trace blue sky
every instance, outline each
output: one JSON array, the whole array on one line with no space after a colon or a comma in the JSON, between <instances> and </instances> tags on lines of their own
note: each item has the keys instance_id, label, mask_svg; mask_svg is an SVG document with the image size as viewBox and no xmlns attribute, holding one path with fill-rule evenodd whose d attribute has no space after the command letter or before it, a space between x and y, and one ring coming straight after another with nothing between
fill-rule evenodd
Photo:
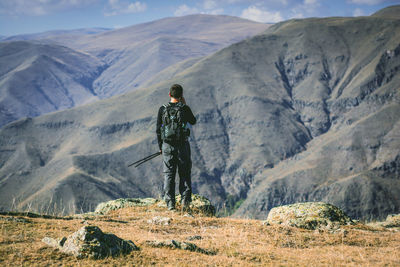
<instances>
[{"instance_id":1,"label":"blue sky","mask_svg":"<svg viewBox=\"0 0 400 267\"><path fill-rule=\"evenodd\" d=\"M400 4L400 0L266 0L262 1L256 0L202 0L198 1L168 0L0 0L0 35L7 36L19 34L41 32L50 30L88 28L93 27L119 28L167 17L180 16L197 13L212 14L221 14L241 17L261 22L276 22L294 18L338 16L358 16L369 15L380 9L391 5Z\"/></svg>"}]
</instances>

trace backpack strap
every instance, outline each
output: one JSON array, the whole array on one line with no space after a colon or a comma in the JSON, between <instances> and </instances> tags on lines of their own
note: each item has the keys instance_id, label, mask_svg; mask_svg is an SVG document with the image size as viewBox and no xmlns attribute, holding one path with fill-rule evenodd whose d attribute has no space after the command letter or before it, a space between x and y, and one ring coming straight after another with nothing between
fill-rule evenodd
<instances>
[{"instance_id":1,"label":"backpack strap","mask_svg":"<svg viewBox=\"0 0 400 267\"><path fill-rule=\"evenodd\" d=\"M163 123L167 123L167 121L165 121L166 119L169 120L169 117L170 115L168 111L168 107L170 107L170 105L168 102L167 104L163 104L164 110L163 109L162 121Z\"/></svg>"}]
</instances>

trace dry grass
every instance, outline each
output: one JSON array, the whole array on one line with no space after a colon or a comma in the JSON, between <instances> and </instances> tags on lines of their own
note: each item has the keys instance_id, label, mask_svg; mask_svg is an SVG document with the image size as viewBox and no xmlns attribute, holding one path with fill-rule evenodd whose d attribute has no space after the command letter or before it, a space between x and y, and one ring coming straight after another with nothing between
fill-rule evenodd
<instances>
[{"instance_id":1,"label":"dry grass","mask_svg":"<svg viewBox=\"0 0 400 267\"><path fill-rule=\"evenodd\" d=\"M79 260L72 256L64 255L40 241L45 236L56 238L70 235L82 226L82 219L67 220L35 218L26 218L29 222L17 221L18 217L0 216L0 266L39 266L50 265L73 266L131 266L135 265L178 266L250 266L254 265L315 266L375 266L379 265L400 266L400 231L378 230L365 226L350 226L334 233L323 231L311 231L279 226L263 226L260 221L224 218L186 217L178 212L169 212L159 207L145 208L135 207L115 211L106 216L101 216L89 221L90 224L99 226L103 231L113 233L122 238L132 240L141 249L128 255L100 260L83 259ZM201 240L189 241L202 248L216 252L216 255L207 255L199 253L165 248L153 248L146 245L146 240L164 240L173 239L185 242L189 236L201 236ZM156 216L164 216L172 218L172 223L167 226L150 224L146 221Z\"/></svg>"}]
</instances>

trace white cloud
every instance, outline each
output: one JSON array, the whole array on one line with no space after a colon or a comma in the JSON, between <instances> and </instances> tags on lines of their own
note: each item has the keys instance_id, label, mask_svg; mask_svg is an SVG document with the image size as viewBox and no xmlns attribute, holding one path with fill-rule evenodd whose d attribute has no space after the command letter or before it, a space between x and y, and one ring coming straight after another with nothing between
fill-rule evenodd
<instances>
[{"instance_id":1,"label":"white cloud","mask_svg":"<svg viewBox=\"0 0 400 267\"><path fill-rule=\"evenodd\" d=\"M221 9L216 9L205 12L206 14L215 15L219 15L224 14L224 9L220 8Z\"/></svg>"},{"instance_id":2,"label":"white cloud","mask_svg":"<svg viewBox=\"0 0 400 267\"><path fill-rule=\"evenodd\" d=\"M146 4L144 3L138 2L134 2L136 3L132 3L128 5L127 13L131 13L144 12L147 8Z\"/></svg>"},{"instance_id":3,"label":"white cloud","mask_svg":"<svg viewBox=\"0 0 400 267\"><path fill-rule=\"evenodd\" d=\"M305 18L305 17L303 13L298 11L292 10L292 14L288 17L291 19L300 19Z\"/></svg>"},{"instance_id":4,"label":"white cloud","mask_svg":"<svg viewBox=\"0 0 400 267\"><path fill-rule=\"evenodd\" d=\"M203 5L203 11L196 13L208 14L215 15L219 15L224 13L224 9L219 7L217 1L213 0L204 0Z\"/></svg>"},{"instance_id":5,"label":"white cloud","mask_svg":"<svg viewBox=\"0 0 400 267\"><path fill-rule=\"evenodd\" d=\"M25 15L29 15L38 16L56 12L73 8L77 8L89 5L101 0L0 0L0 14L5 14L14 16Z\"/></svg>"},{"instance_id":6,"label":"white cloud","mask_svg":"<svg viewBox=\"0 0 400 267\"><path fill-rule=\"evenodd\" d=\"M359 8L356 8L353 12L353 16L357 17L358 16L365 16L365 14L363 10Z\"/></svg>"},{"instance_id":7,"label":"white cloud","mask_svg":"<svg viewBox=\"0 0 400 267\"><path fill-rule=\"evenodd\" d=\"M313 5L318 3L318 0L304 0L304 4L307 5Z\"/></svg>"},{"instance_id":8,"label":"white cloud","mask_svg":"<svg viewBox=\"0 0 400 267\"><path fill-rule=\"evenodd\" d=\"M209 9L214 9L218 6L216 2L217 1L211 0L205 0L203 4L204 9L211 10Z\"/></svg>"},{"instance_id":9,"label":"white cloud","mask_svg":"<svg viewBox=\"0 0 400 267\"><path fill-rule=\"evenodd\" d=\"M359 4L374 5L379 4L385 2L391 2L387 0L348 0L348 2L355 4Z\"/></svg>"},{"instance_id":10,"label":"white cloud","mask_svg":"<svg viewBox=\"0 0 400 267\"><path fill-rule=\"evenodd\" d=\"M177 10L174 13L175 16L183 16L191 14L199 13L199 10L196 8L191 8L185 4L180 6L179 6Z\"/></svg>"},{"instance_id":11,"label":"white cloud","mask_svg":"<svg viewBox=\"0 0 400 267\"><path fill-rule=\"evenodd\" d=\"M266 23L273 23L278 22L283 20L283 18L280 13L281 12L271 12L258 8L255 6L249 6L248 8L242 11L241 17L247 19L259 22Z\"/></svg>"},{"instance_id":12,"label":"white cloud","mask_svg":"<svg viewBox=\"0 0 400 267\"><path fill-rule=\"evenodd\" d=\"M147 7L147 5L146 4L139 1L134 2L122 0L108 0L108 5L105 10L105 15L107 16L111 16L121 14L138 13L146 11Z\"/></svg>"}]
</instances>

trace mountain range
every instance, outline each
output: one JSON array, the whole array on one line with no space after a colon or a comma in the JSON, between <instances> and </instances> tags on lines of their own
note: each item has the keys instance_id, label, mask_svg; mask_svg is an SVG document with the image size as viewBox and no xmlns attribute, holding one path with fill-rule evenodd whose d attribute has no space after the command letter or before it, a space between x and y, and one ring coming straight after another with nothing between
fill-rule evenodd
<instances>
[{"instance_id":1,"label":"mountain range","mask_svg":"<svg viewBox=\"0 0 400 267\"><path fill-rule=\"evenodd\" d=\"M400 19L397 6L382 10L371 16L352 18L316 18L291 20L273 25L260 34L233 44L201 59L183 61L164 70L147 81L148 85L122 95L34 118L26 118L2 127L0 131L0 201L2 209L28 209L44 212L70 213L93 210L97 203L121 197L157 197L161 196L162 180L161 159L157 158L137 168L126 167L130 163L158 151L155 129L157 108L168 101L168 89L172 83L182 83L185 98L197 117L198 123L192 127L191 143L193 167L192 174L193 191L211 199L221 212L230 203L242 203L233 215L241 217L266 218L270 209L279 205L308 201L324 201L343 208L353 219L379 219L400 211L400 90ZM92 56L102 52L91 46Z\"/></svg>"},{"instance_id":2,"label":"mountain range","mask_svg":"<svg viewBox=\"0 0 400 267\"><path fill-rule=\"evenodd\" d=\"M52 31L35 34L12 36L0 42L0 95L0 126L23 117L32 117L58 110L69 108L98 99L105 98L137 89L154 76L169 66L179 62L187 61L185 67L195 59L208 55L228 45L265 30L269 25L227 16L192 15L187 17L170 18L113 30L100 28L63 31Z\"/></svg>"}]
</instances>

